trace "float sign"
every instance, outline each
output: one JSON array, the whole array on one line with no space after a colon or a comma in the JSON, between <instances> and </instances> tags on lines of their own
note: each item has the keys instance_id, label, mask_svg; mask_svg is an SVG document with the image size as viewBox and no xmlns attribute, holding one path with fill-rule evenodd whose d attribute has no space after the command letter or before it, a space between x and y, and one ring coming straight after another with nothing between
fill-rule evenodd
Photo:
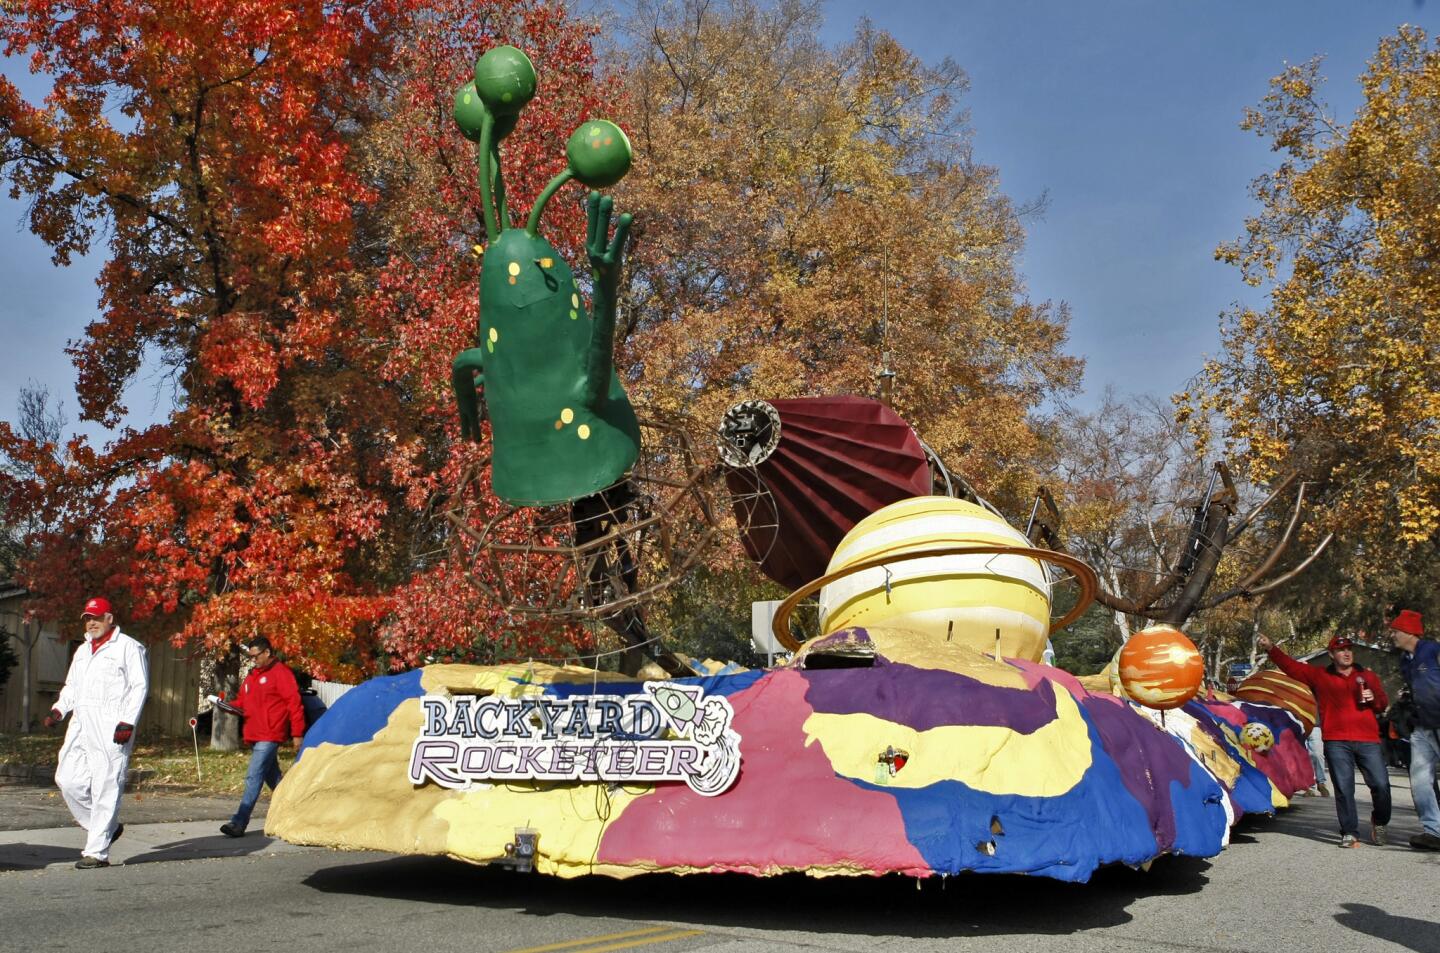
<instances>
[{"instance_id":1,"label":"float sign","mask_svg":"<svg viewBox=\"0 0 1440 953\"><path fill-rule=\"evenodd\" d=\"M642 693L623 695L592 694L563 697L502 698L497 696L425 695L420 700L424 722L413 746L408 774L413 785L431 781L445 788L464 789L476 783L513 780L637 783L682 782L701 795L720 795L735 781L740 765L740 736L730 728L734 712L726 697L705 695L702 687L665 682L646 682Z\"/></svg>"}]
</instances>

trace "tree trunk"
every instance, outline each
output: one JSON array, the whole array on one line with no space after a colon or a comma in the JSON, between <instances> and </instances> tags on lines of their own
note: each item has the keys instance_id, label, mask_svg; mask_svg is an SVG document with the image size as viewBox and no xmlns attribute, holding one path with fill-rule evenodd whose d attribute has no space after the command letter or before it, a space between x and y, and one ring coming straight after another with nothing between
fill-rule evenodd
<instances>
[{"instance_id":1,"label":"tree trunk","mask_svg":"<svg viewBox=\"0 0 1440 953\"><path fill-rule=\"evenodd\" d=\"M34 730L35 722L32 697L35 683L33 651L42 636L42 625L38 621L25 619L17 615L18 622L17 631L11 632L4 628L0 628L0 638L11 638L19 645L18 659L21 678L21 732L27 734Z\"/></svg>"},{"instance_id":2,"label":"tree trunk","mask_svg":"<svg viewBox=\"0 0 1440 953\"><path fill-rule=\"evenodd\" d=\"M32 707L33 677L33 649L38 639L40 628L39 623L22 623L21 645L24 651L22 669L23 686L22 707L22 733L31 733L34 725ZM32 624L34 628L33 635L29 630Z\"/></svg>"},{"instance_id":3,"label":"tree trunk","mask_svg":"<svg viewBox=\"0 0 1440 953\"><path fill-rule=\"evenodd\" d=\"M240 750L241 742L239 717L224 712L216 706L213 710L210 747L215 750L226 751ZM234 699L238 693L240 658L238 652L234 648L215 660L214 683L215 691L227 699Z\"/></svg>"},{"instance_id":4,"label":"tree trunk","mask_svg":"<svg viewBox=\"0 0 1440 953\"><path fill-rule=\"evenodd\" d=\"M1116 608L1113 612L1115 623L1120 632L1122 645L1126 644L1132 634L1128 615ZM1111 591L1117 593L1122 592L1117 571L1113 563L1107 565L1108 574L1110 582Z\"/></svg>"},{"instance_id":5,"label":"tree trunk","mask_svg":"<svg viewBox=\"0 0 1440 953\"><path fill-rule=\"evenodd\" d=\"M1229 522L1231 513L1228 505L1219 502L1212 504L1199 537L1203 547L1197 556L1178 597L1161 615L1157 621L1179 627L1183 626L1201 600L1213 577L1228 539Z\"/></svg>"}]
</instances>

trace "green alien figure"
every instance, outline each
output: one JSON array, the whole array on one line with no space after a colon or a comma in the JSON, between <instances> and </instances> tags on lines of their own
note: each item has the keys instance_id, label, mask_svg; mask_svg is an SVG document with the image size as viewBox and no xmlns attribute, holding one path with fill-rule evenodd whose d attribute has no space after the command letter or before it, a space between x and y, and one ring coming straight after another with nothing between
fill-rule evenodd
<instances>
[{"instance_id":1,"label":"green alien figure","mask_svg":"<svg viewBox=\"0 0 1440 953\"><path fill-rule=\"evenodd\" d=\"M595 190L615 185L631 168L631 146L622 129L607 120L587 120L567 141L567 166L540 194L523 229L513 226L506 206L498 143L515 127L520 111L536 92L536 72L529 58L517 48L502 46L487 51L475 64L475 78L456 93L453 117L466 137L476 142L487 241L481 270L479 344L458 354L451 368L464 438L479 440L481 414L476 384L482 385L493 438L491 477L495 496L513 505L543 505L570 502L595 494L620 480L636 461L639 450L639 424L612 364L617 289L631 216L620 214L609 241L612 199L590 191L586 247L592 271L593 312L588 312L569 266L537 231L547 201L572 178Z\"/></svg>"}]
</instances>

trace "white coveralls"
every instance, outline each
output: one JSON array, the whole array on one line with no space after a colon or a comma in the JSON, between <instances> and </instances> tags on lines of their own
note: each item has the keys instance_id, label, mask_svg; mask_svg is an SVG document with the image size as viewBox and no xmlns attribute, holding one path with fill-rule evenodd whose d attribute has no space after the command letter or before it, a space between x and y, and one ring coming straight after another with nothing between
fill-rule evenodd
<instances>
[{"instance_id":1,"label":"white coveralls","mask_svg":"<svg viewBox=\"0 0 1440 953\"><path fill-rule=\"evenodd\" d=\"M63 714L73 714L59 755L55 781L77 822L89 832L82 854L106 861L118 814L134 736L123 746L114 742L117 723L137 724L148 690L148 673L145 647L115 627L109 639L93 652L89 640L76 651L55 708Z\"/></svg>"}]
</instances>

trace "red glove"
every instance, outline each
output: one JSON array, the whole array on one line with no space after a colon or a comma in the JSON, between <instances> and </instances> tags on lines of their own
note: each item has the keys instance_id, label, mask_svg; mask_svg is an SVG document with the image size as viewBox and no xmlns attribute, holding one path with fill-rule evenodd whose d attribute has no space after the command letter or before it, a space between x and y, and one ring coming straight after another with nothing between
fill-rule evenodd
<instances>
[{"instance_id":1,"label":"red glove","mask_svg":"<svg viewBox=\"0 0 1440 953\"><path fill-rule=\"evenodd\" d=\"M113 741L118 745L123 745L129 742L133 734L134 728L132 724L122 722L117 724L114 734Z\"/></svg>"},{"instance_id":2,"label":"red glove","mask_svg":"<svg viewBox=\"0 0 1440 953\"><path fill-rule=\"evenodd\" d=\"M64 719L65 715L57 709L52 708L47 716L43 719L42 724L47 728L53 727L61 723Z\"/></svg>"}]
</instances>

